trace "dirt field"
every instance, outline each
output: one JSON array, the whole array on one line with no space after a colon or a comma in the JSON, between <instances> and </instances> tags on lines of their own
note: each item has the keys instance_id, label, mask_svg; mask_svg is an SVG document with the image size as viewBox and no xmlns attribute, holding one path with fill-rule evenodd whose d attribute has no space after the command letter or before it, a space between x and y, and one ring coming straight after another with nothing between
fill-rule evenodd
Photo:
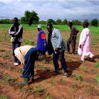
<instances>
[{"instance_id":1,"label":"dirt field","mask_svg":"<svg viewBox=\"0 0 99 99\"><path fill-rule=\"evenodd\" d=\"M19 85L19 82L23 80L20 76L21 76L23 66L22 65L15 67L13 64L13 62L11 52L11 48L10 37L7 32L7 29L3 30L0 31L0 99L99 99L99 35L95 34L92 34L92 43L91 48L92 52L95 56L95 62L91 62L87 57L84 63L80 63L80 57L81 56L68 54L65 51L65 58L67 62L68 68L69 66L70 77L66 78L63 77L63 72L60 64L61 73L57 75L53 73L53 69L54 69L52 60L51 59L47 54L47 57L49 61L47 64L43 64L43 61L41 56L40 58L41 60L36 62L35 65L35 75L34 82L30 82L28 86L23 86ZM29 40L34 42L31 42L35 44L36 44L37 32L37 30L25 30L24 32L23 41L22 45L23 45L27 44ZM66 42L69 37L69 33L63 32L62 33L63 37ZM78 38L77 40L77 47L78 45ZM79 34L78 37L79 39ZM96 78L97 76L97 80Z\"/></svg>"}]
</instances>

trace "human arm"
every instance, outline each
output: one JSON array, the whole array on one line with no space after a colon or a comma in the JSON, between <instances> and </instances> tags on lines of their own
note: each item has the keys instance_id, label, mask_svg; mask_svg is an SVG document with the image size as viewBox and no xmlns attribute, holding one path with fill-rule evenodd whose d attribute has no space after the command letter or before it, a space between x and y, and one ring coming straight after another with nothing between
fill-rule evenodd
<instances>
[{"instance_id":1,"label":"human arm","mask_svg":"<svg viewBox=\"0 0 99 99\"><path fill-rule=\"evenodd\" d=\"M20 24L19 26L19 29L18 30L15 34L15 36L20 35L18 34L23 33L23 28Z\"/></svg>"},{"instance_id":2,"label":"human arm","mask_svg":"<svg viewBox=\"0 0 99 99\"><path fill-rule=\"evenodd\" d=\"M61 32L57 29L56 31L55 29L55 36L57 39L55 51L58 52L61 46L62 38Z\"/></svg>"},{"instance_id":3,"label":"human arm","mask_svg":"<svg viewBox=\"0 0 99 99\"><path fill-rule=\"evenodd\" d=\"M80 39L80 45L79 43L80 46L78 47L82 48L84 45L86 41L88 36L89 36L89 31L88 31L84 29L81 34Z\"/></svg>"},{"instance_id":4,"label":"human arm","mask_svg":"<svg viewBox=\"0 0 99 99\"><path fill-rule=\"evenodd\" d=\"M11 25L11 27L9 29L9 34L12 36L14 36L15 32L12 28L13 28L13 25Z\"/></svg>"}]
</instances>

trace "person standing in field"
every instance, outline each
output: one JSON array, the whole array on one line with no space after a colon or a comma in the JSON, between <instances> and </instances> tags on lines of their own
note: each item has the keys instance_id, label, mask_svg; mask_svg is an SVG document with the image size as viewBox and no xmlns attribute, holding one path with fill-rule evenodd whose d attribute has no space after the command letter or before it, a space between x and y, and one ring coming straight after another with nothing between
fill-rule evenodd
<instances>
[{"instance_id":1,"label":"person standing in field","mask_svg":"<svg viewBox=\"0 0 99 99\"><path fill-rule=\"evenodd\" d=\"M24 79L24 81L19 84L27 85L29 80L32 80L33 82L34 78L34 68L35 60L37 59L38 55L38 51L35 47L34 49L34 46L28 45L24 45L26 46L21 46L16 48L14 51L16 57L20 60L21 64L25 65L24 66L23 72L21 77L25 78Z\"/></svg>"},{"instance_id":2,"label":"person standing in field","mask_svg":"<svg viewBox=\"0 0 99 99\"><path fill-rule=\"evenodd\" d=\"M51 48L52 51L49 51L53 53L53 61L55 69L54 72L57 73L59 72L59 66L58 59L60 59L61 64L64 70L64 77L68 77L69 75L68 71L67 64L64 57L65 45L64 41L63 41L61 33L58 29L54 28L52 24L48 24L47 27L47 29L50 35L49 36L51 37L48 37L48 41L49 39L52 47L52 50ZM48 42L48 49L50 47Z\"/></svg>"},{"instance_id":3,"label":"person standing in field","mask_svg":"<svg viewBox=\"0 0 99 99\"><path fill-rule=\"evenodd\" d=\"M72 47L72 54L73 54L77 53L75 51L76 43L77 33L80 31L78 30L74 27L72 22L68 22L70 23L68 24L70 28L71 32L70 33L70 37L67 42L67 50L69 54L70 52L70 43Z\"/></svg>"},{"instance_id":4,"label":"person standing in field","mask_svg":"<svg viewBox=\"0 0 99 99\"><path fill-rule=\"evenodd\" d=\"M40 54L42 54L44 59L44 63L46 63L46 52L47 48L46 50L47 43L46 40L46 36L43 30L42 29L42 25L38 25L37 30L38 28L38 33L37 44L37 48Z\"/></svg>"},{"instance_id":5,"label":"person standing in field","mask_svg":"<svg viewBox=\"0 0 99 99\"><path fill-rule=\"evenodd\" d=\"M81 33L80 36L79 44L78 49L78 54L81 55L81 61L84 61L85 56L89 56L91 59L92 61L94 59L94 55L91 53L90 48L90 33L91 35L89 28L88 30L89 23L88 22L84 22L83 25L84 28Z\"/></svg>"},{"instance_id":6,"label":"person standing in field","mask_svg":"<svg viewBox=\"0 0 99 99\"><path fill-rule=\"evenodd\" d=\"M9 34L11 35L12 49L12 53L14 60L14 65L16 66L20 64L19 60L17 58L14 53L14 51L17 47L21 46L21 42L22 38L23 30L22 26L18 23L18 19L16 16L13 20L13 26L12 24L9 30Z\"/></svg>"}]
</instances>

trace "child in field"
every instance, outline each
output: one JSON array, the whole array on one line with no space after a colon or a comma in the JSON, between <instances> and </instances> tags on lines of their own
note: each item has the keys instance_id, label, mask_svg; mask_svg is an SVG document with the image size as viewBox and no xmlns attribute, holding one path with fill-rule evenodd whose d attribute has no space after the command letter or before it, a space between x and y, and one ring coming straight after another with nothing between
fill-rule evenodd
<instances>
[{"instance_id":1,"label":"child in field","mask_svg":"<svg viewBox=\"0 0 99 99\"><path fill-rule=\"evenodd\" d=\"M14 52L16 57L20 60L21 64L24 64L24 69L22 75L22 76L24 79L23 83L22 81L21 84L26 85L27 85L30 78L32 78L33 81L34 77L34 64L36 59L38 55L37 54L37 49L30 45L27 45L23 46L16 48Z\"/></svg>"},{"instance_id":2,"label":"child in field","mask_svg":"<svg viewBox=\"0 0 99 99\"><path fill-rule=\"evenodd\" d=\"M81 60L84 61L85 56L89 56L91 59L92 61L94 59L94 55L91 53L90 48L90 30L88 29L89 23L88 22L84 22L83 26L84 28L81 33L80 36L79 44L78 49L78 54L81 55Z\"/></svg>"}]
</instances>

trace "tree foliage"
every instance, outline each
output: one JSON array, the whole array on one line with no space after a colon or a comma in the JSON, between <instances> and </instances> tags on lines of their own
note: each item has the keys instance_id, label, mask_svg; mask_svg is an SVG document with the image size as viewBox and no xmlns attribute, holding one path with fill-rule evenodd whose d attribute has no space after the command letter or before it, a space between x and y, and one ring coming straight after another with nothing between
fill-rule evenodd
<instances>
[{"instance_id":1,"label":"tree foliage","mask_svg":"<svg viewBox=\"0 0 99 99\"><path fill-rule=\"evenodd\" d=\"M50 23L55 24L55 21L52 19L48 19L47 21L48 25Z\"/></svg>"},{"instance_id":2,"label":"tree foliage","mask_svg":"<svg viewBox=\"0 0 99 99\"><path fill-rule=\"evenodd\" d=\"M67 24L68 23L67 19L64 19L62 22L62 24Z\"/></svg>"},{"instance_id":3,"label":"tree foliage","mask_svg":"<svg viewBox=\"0 0 99 99\"><path fill-rule=\"evenodd\" d=\"M56 24L59 24L57 25L62 24L62 20L61 19L57 19L56 22Z\"/></svg>"},{"instance_id":4,"label":"tree foliage","mask_svg":"<svg viewBox=\"0 0 99 99\"><path fill-rule=\"evenodd\" d=\"M24 13L25 16L21 18L21 22L24 23L28 23L30 27L32 24L37 24L39 22L39 18L37 13L35 11L29 12L31 11L25 11L25 15Z\"/></svg>"},{"instance_id":5,"label":"tree foliage","mask_svg":"<svg viewBox=\"0 0 99 99\"><path fill-rule=\"evenodd\" d=\"M98 19L94 19L91 21L91 25L96 26L98 26Z\"/></svg>"},{"instance_id":6,"label":"tree foliage","mask_svg":"<svg viewBox=\"0 0 99 99\"><path fill-rule=\"evenodd\" d=\"M81 25L81 21L77 20L74 20L71 22L75 25Z\"/></svg>"},{"instance_id":7,"label":"tree foliage","mask_svg":"<svg viewBox=\"0 0 99 99\"><path fill-rule=\"evenodd\" d=\"M39 24L47 24L47 22L43 20L39 21Z\"/></svg>"},{"instance_id":8,"label":"tree foliage","mask_svg":"<svg viewBox=\"0 0 99 99\"><path fill-rule=\"evenodd\" d=\"M1 19L0 22L0 24L12 24L13 23L12 19Z\"/></svg>"}]
</instances>

